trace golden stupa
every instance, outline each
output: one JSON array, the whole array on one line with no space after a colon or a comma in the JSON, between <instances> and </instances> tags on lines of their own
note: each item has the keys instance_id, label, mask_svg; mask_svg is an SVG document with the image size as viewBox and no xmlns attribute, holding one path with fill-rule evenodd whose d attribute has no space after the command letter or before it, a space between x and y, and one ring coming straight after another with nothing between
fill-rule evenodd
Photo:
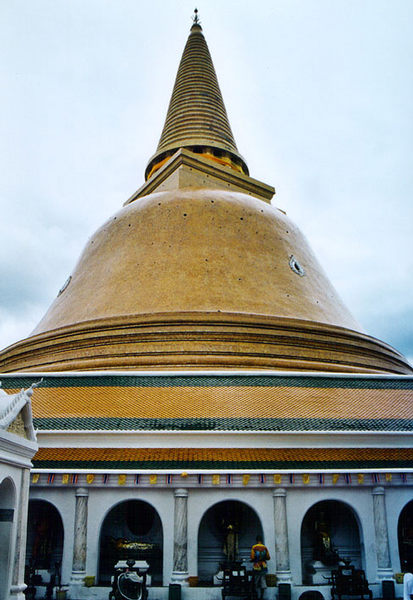
<instances>
[{"instance_id":1,"label":"golden stupa","mask_svg":"<svg viewBox=\"0 0 413 600\"><path fill-rule=\"evenodd\" d=\"M303 235L284 213L270 204L275 189L250 177L246 163L236 147L207 45L196 14L181 60L160 142L146 169L144 185L89 240L77 265L44 317L30 336L0 352L0 370L4 372L129 369L212 369L233 368L350 372L411 373L411 368L402 355L388 345L365 334L344 305L318 263Z\"/></svg>"}]
</instances>

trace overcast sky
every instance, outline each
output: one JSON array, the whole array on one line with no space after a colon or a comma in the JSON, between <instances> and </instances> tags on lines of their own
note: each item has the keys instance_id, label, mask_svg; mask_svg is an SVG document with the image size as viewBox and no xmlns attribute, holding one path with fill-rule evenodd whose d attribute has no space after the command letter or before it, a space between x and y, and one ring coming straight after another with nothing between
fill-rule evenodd
<instances>
[{"instance_id":1,"label":"overcast sky","mask_svg":"<svg viewBox=\"0 0 413 600\"><path fill-rule=\"evenodd\" d=\"M247 160L251 176L275 186L277 192L274 202L301 227L342 298L368 333L389 343L413 360L412 242L413 140L413 0L288 0L252 1L179 0L0 0L0 64L2 91L0 98L0 348L29 335L72 270L87 239L143 182L144 169L158 142L182 51L188 36L193 10L197 5L239 151Z\"/></svg>"}]
</instances>

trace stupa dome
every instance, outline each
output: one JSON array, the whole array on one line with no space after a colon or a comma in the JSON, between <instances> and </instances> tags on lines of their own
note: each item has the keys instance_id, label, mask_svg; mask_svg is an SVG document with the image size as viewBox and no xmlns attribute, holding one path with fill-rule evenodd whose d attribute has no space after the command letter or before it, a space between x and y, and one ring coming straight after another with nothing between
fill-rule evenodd
<instances>
[{"instance_id":1,"label":"stupa dome","mask_svg":"<svg viewBox=\"0 0 413 600\"><path fill-rule=\"evenodd\" d=\"M215 312L252 314L302 319L354 329L359 327L338 297L316 260L303 236L285 214L260 200L238 192L190 188L183 190L157 192L141 198L126 206L103 225L89 241L67 287L57 298L34 332L41 333L64 326L96 319L165 313Z\"/></svg>"},{"instance_id":2,"label":"stupa dome","mask_svg":"<svg viewBox=\"0 0 413 600\"><path fill-rule=\"evenodd\" d=\"M131 369L253 368L355 372L412 372L403 356L386 344L366 335L344 305L318 263L303 235L284 213L270 204L275 189L250 177L245 161L239 153L231 131L210 55L199 23L195 21L182 57L165 125L157 151L147 164L145 184L90 239L77 265L44 317L29 338L11 346L0 354L0 368L4 371L21 371Z\"/></svg>"}]
</instances>

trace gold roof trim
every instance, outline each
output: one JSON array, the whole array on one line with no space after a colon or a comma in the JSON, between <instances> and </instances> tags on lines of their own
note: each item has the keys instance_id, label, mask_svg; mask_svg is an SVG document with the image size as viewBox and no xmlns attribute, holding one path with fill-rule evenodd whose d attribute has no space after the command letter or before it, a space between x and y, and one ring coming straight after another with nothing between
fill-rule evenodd
<instances>
[{"instance_id":1,"label":"gold roof trim","mask_svg":"<svg viewBox=\"0 0 413 600\"><path fill-rule=\"evenodd\" d=\"M137 199L155 192L192 187L199 187L211 189L218 189L236 191L250 195L270 204L275 192L274 187L236 171L225 165L217 164L203 154L197 154L187 149L179 149L159 167L155 175L143 184L124 204L124 207Z\"/></svg>"}]
</instances>

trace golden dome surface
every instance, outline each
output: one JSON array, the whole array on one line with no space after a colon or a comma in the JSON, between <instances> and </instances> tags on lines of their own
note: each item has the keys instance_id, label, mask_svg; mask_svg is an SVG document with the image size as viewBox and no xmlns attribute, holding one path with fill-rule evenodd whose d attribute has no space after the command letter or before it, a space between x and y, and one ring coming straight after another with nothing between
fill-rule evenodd
<instances>
[{"instance_id":1,"label":"golden dome surface","mask_svg":"<svg viewBox=\"0 0 413 600\"><path fill-rule=\"evenodd\" d=\"M275 189L249 177L247 168L235 145L207 47L199 25L195 22L184 51L165 125L157 152L149 162L146 183L90 239L76 267L42 320L29 338L11 346L0 353L0 371L49 371L118 369L229 368L251 368L329 371L410 373L411 369L403 356L386 344L364 334L340 299L318 263L304 237L283 212L269 204ZM210 91L199 94L200 86Z\"/></svg>"},{"instance_id":2,"label":"golden dome surface","mask_svg":"<svg viewBox=\"0 0 413 600\"><path fill-rule=\"evenodd\" d=\"M131 202L105 223L89 241L65 289L60 293L30 338L12 346L2 355L2 370L71 370L161 368L263 368L312 370L410 372L402 356L388 346L363 334L326 277L302 234L283 212L252 196L232 190L187 187L151 193Z\"/></svg>"},{"instance_id":3,"label":"golden dome surface","mask_svg":"<svg viewBox=\"0 0 413 600\"><path fill-rule=\"evenodd\" d=\"M156 192L132 202L107 221L89 241L66 289L60 294L33 333L39 333L87 320L141 314L192 312L233 312L302 319L355 329L360 328L342 303L321 269L305 239L294 224L283 213L260 200L234 191L189 188L182 190Z\"/></svg>"}]
</instances>

